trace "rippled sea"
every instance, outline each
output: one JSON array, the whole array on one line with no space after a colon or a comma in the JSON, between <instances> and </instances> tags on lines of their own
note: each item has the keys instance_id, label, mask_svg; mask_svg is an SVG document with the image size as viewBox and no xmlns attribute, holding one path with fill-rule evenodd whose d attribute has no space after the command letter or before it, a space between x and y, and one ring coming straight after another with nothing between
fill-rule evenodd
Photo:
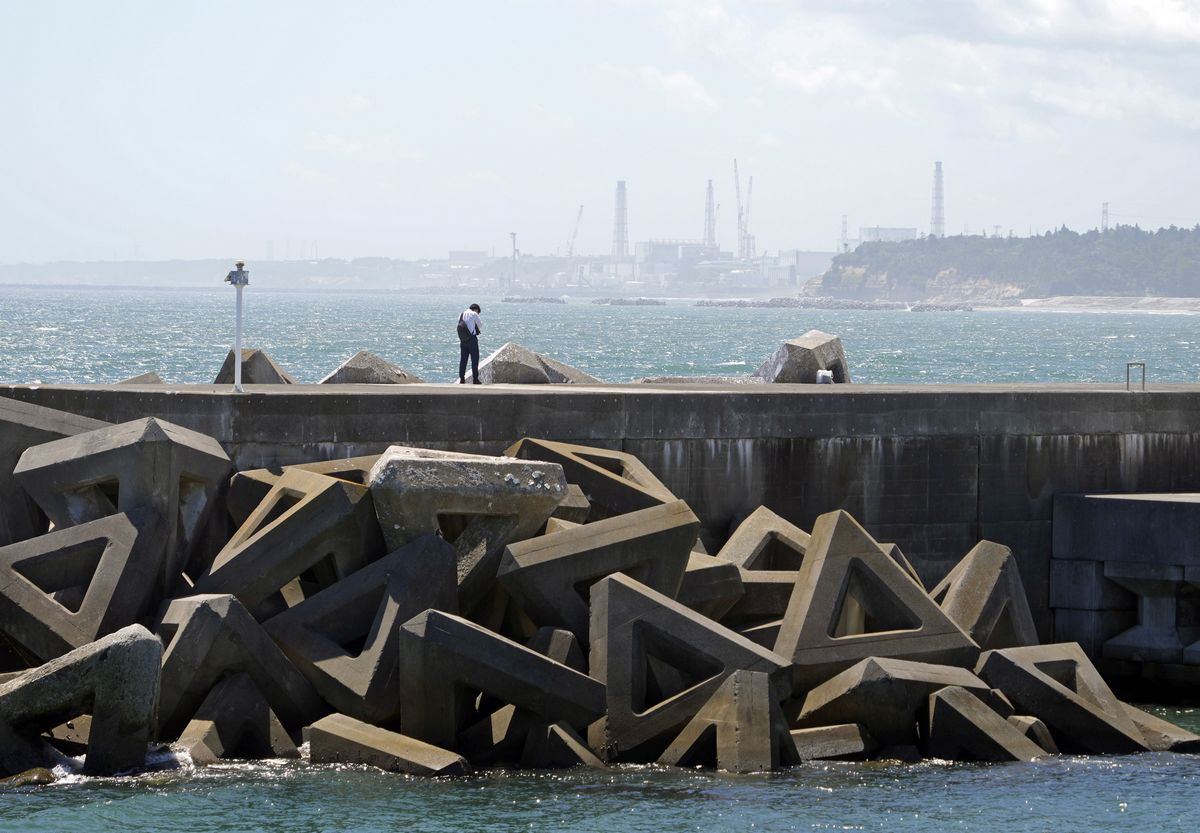
<instances>
[{"instance_id":1,"label":"rippled sea","mask_svg":"<svg viewBox=\"0 0 1200 833\"><path fill-rule=\"evenodd\" d=\"M67 778L54 785L0 793L0 831L393 831L785 831L1135 831L1193 831L1200 802L1200 758L1163 753L1125 757L1053 758L1031 764L995 765L810 764L771 776L753 777L642 767L546 774L492 771L461 779L420 780L359 768L273 762L159 770L124 779ZM344 294L258 290L247 291L246 344L264 348L300 381L316 381L357 350L368 349L431 381L451 381L456 374L457 344L453 326L460 308L474 300L484 305L483 353L513 340L613 382L655 375L737 375L751 372L781 341L815 328L842 336L855 382L1123 382L1126 361L1145 360L1150 381L1193 381L1200 369L1200 316L994 312L926 313L697 308L688 300L650 307L502 303L488 298L416 297L383 292ZM152 370L174 382L211 382L232 341L234 297L228 288L169 290L0 287L0 382L111 382ZM1159 713L1196 731L1200 718L1189 711L1159 709Z\"/></svg>"},{"instance_id":2,"label":"rippled sea","mask_svg":"<svg viewBox=\"0 0 1200 833\"><path fill-rule=\"evenodd\" d=\"M727 308L702 308L683 300L647 307L599 306L577 298L567 304L503 303L490 298L417 296L386 292L332 293L255 289L246 292L245 344L263 348L300 382L316 382L360 348L371 351L432 382L453 381L459 352L454 327L459 311L473 300L484 306L483 355L512 340L614 383L658 375L747 375L783 341L815 328L839 335L844 342L853 380L866 383L1124 382L1126 361L1146 361L1149 381L1192 381L1200 374L1200 316L1121 313L1003 312L926 313ZM104 383L154 370L170 382L212 382L233 340L234 292L221 286L210 289L129 289L0 287L0 382Z\"/></svg>"}]
</instances>

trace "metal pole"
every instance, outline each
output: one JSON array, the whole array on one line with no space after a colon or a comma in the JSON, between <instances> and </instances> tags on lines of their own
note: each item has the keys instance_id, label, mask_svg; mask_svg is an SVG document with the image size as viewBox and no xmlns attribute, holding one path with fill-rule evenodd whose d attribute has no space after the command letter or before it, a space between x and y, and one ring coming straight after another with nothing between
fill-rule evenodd
<instances>
[{"instance_id":1,"label":"metal pole","mask_svg":"<svg viewBox=\"0 0 1200 833\"><path fill-rule=\"evenodd\" d=\"M512 276L511 280L510 291L515 290L517 281L517 261L516 232L510 232L510 236L512 241Z\"/></svg>"},{"instance_id":2,"label":"metal pole","mask_svg":"<svg viewBox=\"0 0 1200 833\"><path fill-rule=\"evenodd\" d=\"M238 284L236 288L236 328L234 352L235 356L234 379L234 391L240 393L244 392L241 381L242 375L242 316L243 294L244 285Z\"/></svg>"}]
</instances>

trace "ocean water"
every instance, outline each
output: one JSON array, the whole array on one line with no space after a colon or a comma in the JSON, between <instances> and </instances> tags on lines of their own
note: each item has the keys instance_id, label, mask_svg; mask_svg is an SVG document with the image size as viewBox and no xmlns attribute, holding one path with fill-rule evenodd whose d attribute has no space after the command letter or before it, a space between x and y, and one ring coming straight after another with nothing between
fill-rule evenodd
<instances>
[{"instance_id":1,"label":"ocean water","mask_svg":"<svg viewBox=\"0 0 1200 833\"><path fill-rule=\"evenodd\" d=\"M1192 831L1200 790L1200 757L1161 753L1122 757L1057 757L1030 764L979 766L931 763L810 764L769 776L744 776L652 767L557 773L490 771L459 779L415 779L358 767L331 767L279 761L228 764L199 770L177 765L119 779L70 777L50 786L0 792L0 831L364 831L732 831L1097 831ZM700 308L679 300L662 307L604 307L577 300L567 304L506 304L490 298L416 297L383 292L345 294L251 290L247 292L246 344L262 347L301 381L316 381L358 349L369 349L433 382L455 378L458 348L453 324L461 307L475 299L484 306L484 353L511 339L613 382L651 375L749 374L783 340L815 327L843 337L854 381L882 383L1031 382L1124 382L1125 361L1146 360L1149 381L1193 381L1200 367L1200 316L994 312L926 313ZM173 382L210 382L232 341L233 291L0 287L0 382L110 382L152 370ZM1200 721L1190 710L1160 709L1159 714L1197 731Z\"/></svg>"},{"instance_id":2,"label":"ocean water","mask_svg":"<svg viewBox=\"0 0 1200 833\"><path fill-rule=\"evenodd\" d=\"M434 383L456 379L458 352L454 323L465 304L478 300L484 308L483 355L512 340L614 383L658 375L747 375L784 340L814 328L840 335L855 383L1124 382L1126 361L1146 361L1148 382L1190 382L1200 376L1200 315L983 311L948 313L722 308L701 308L686 299L649 307L602 307L577 298L567 304L505 303L485 297L416 296L384 292L337 293L250 289L246 291L245 344L263 348L300 382L316 382L359 349L367 349ZM6 287L0 289L0 383L107 383L154 370L170 382L211 382L233 341L234 291L227 287L170 290Z\"/></svg>"}]
</instances>

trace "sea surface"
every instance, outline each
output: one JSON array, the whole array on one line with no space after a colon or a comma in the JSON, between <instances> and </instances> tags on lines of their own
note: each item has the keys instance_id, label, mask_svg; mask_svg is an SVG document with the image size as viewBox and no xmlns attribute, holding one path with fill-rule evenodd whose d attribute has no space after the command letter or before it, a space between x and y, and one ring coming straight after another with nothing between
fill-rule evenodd
<instances>
[{"instance_id":1,"label":"sea surface","mask_svg":"<svg viewBox=\"0 0 1200 833\"><path fill-rule=\"evenodd\" d=\"M596 831L600 833L691 831L995 831L999 833L1098 831L1194 831L1200 806L1200 757L1159 753L1122 757L1055 757L1034 763L982 766L940 763L810 764L765 777L650 767L556 773L490 771L459 779L415 779L358 767L316 766L301 762L234 763L197 770L166 755L161 768L123 779L67 776L54 785L0 793L0 831L364 831ZM577 299L565 305L504 303L485 297L416 297L392 293L328 293L258 290L251 286L246 295L246 345L262 347L300 381L317 381L358 349L368 349L431 381L451 381L457 373L457 312L473 300L483 305L483 353L512 340L613 382L658 375L738 375L750 373L781 341L815 328L842 336L854 381L871 383L1124 382L1126 361L1147 361L1149 381L1193 381L1200 370L1200 316L1133 313L988 312L928 313L699 308L684 300L653 307L608 307ZM0 287L0 382L108 383L152 370L173 382L211 382L232 342L234 298L229 288L175 290ZM1200 731L1200 716L1190 710L1156 709L1159 715Z\"/></svg>"},{"instance_id":2,"label":"sea surface","mask_svg":"<svg viewBox=\"0 0 1200 833\"><path fill-rule=\"evenodd\" d=\"M458 348L455 325L459 311L474 300L483 306L482 356L511 340L610 382L625 382L648 376L749 375L783 341L815 328L841 336L854 382L875 383L1124 382L1127 361L1146 361L1149 383L1193 381L1200 375L1200 315L1180 314L978 311L952 312L855 311L696 307L693 300L674 300L663 306L600 306L575 298L567 304L505 303L487 297L419 296L387 292L344 293L255 289L246 290L244 345L261 347L300 382L317 382L360 348L368 350L431 382L451 382L457 375ZM0 383L110 383L153 370L170 382L212 382L234 338L234 290L219 285L209 289L125 289L0 286Z\"/></svg>"}]
</instances>

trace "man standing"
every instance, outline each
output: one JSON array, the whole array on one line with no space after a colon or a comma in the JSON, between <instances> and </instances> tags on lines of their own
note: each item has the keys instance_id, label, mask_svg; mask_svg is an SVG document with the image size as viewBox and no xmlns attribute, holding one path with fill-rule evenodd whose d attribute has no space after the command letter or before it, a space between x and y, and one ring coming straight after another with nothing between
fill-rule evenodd
<instances>
[{"instance_id":1,"label":"man standing","mask_svg":"<svg viewBox=\"0 0 1200 833\"><path fill-rule=\"evenodd\" d=\"M472 303L460 316L457 327L460 343L459 384L465 384L465 373L468 357L470 358L473 384L481 384L478 372L479 356L479 349L478 336L481 330L480 306L476 303Z\"/></svg>"}]
</instances>

